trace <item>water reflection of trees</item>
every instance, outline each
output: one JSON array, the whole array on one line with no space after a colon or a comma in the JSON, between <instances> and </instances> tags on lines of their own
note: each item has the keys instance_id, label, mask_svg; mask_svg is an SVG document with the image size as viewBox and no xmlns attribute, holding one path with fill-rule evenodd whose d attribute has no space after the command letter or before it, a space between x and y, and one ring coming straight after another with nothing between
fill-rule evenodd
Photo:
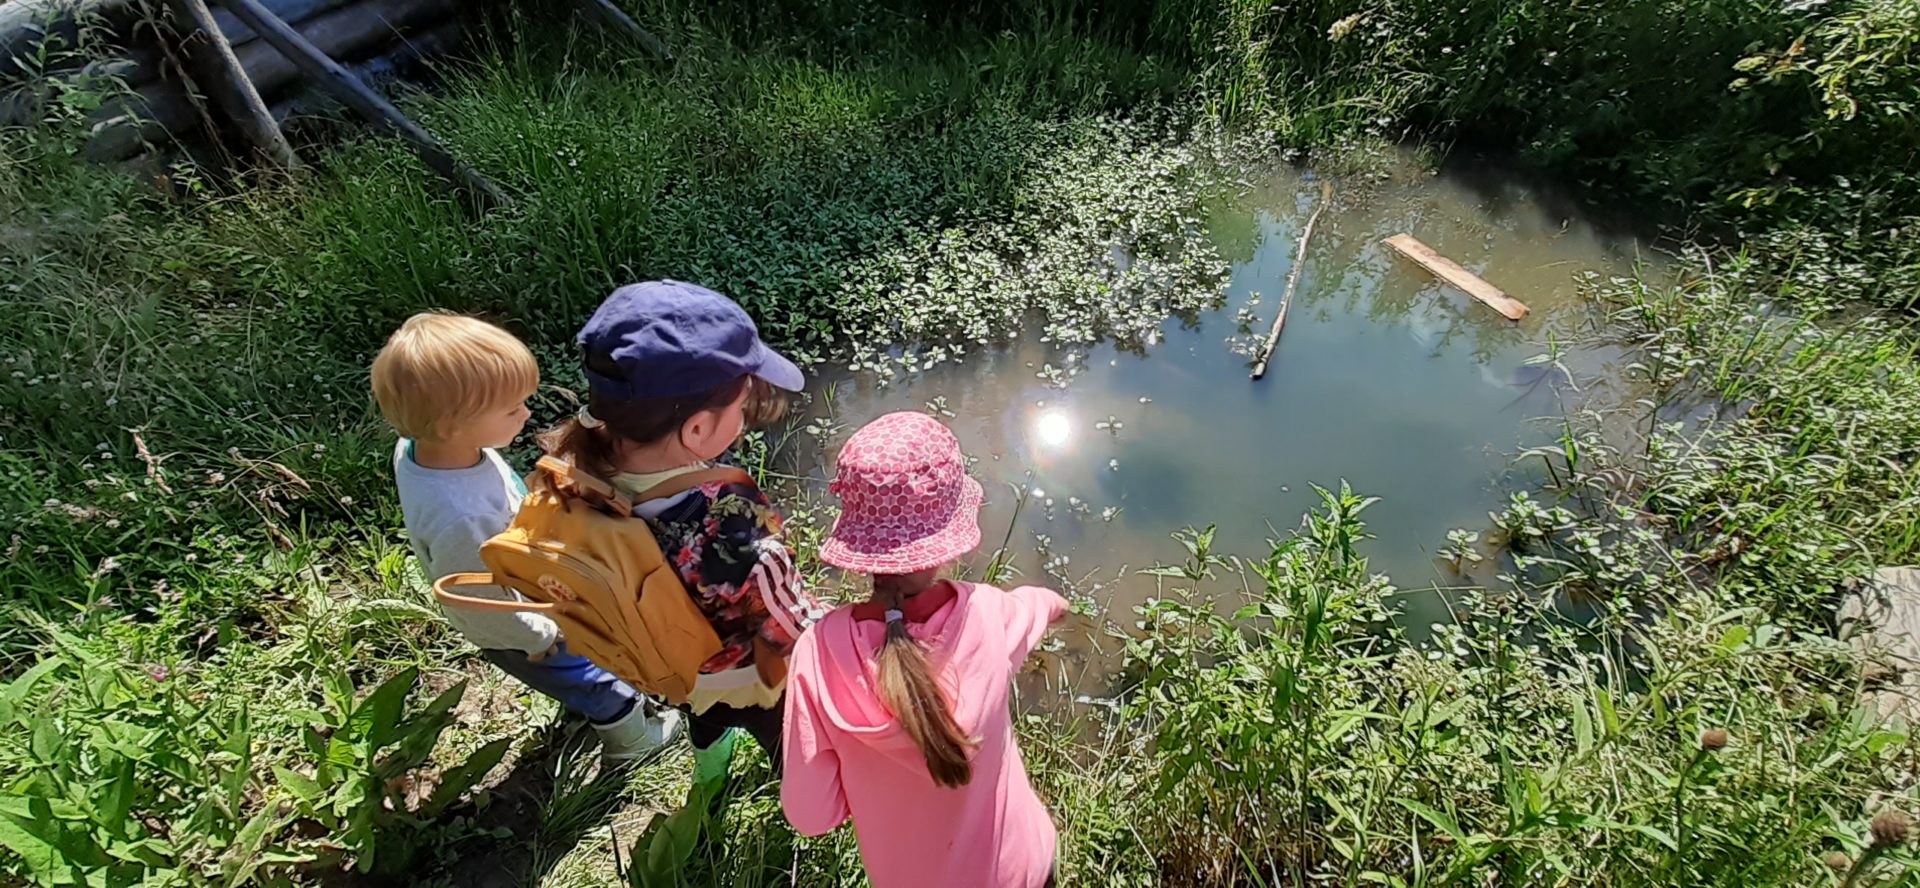
<instances>
[{"instance_id":1,"label":"water reflection of trees","mask_svg":"<svg viewBox=\"0 0 1920 888\"><path fill-rule=\"evenodd\" d=\"M1535 247L1511 211L1490 215L1477 206L1460 203L1431 184L1405 189L1369 189L1350 204L1336 191L1335 205L1308 245L1307 266L1291 309L1329 320L1336 312L1359 315L1380 323L1411 323L1416 312L1422 312L1421 329L1436 350L1464 346L1481 362L1492 361L1505 351L1545 338L1537 319L1519 325L1491 316L1471 298L1434 279L1383 244L1387 237L1407 231L1433 243L1478 238L1482 252L1452 257L1472 267L1474 259L1499 244L1523 250ZM1283 193L1266 192L1264 205L1251 205L1241 214L1220 211L1214 217L1223 252L1242 266L1270 261L1278 267L1261 269L1262 277L1285 278L1301 228L1318 198L1317 189L1302 187ZM1566 283L1571 286L1575 268L1568 267ZM1445 310L1433 310L1438 300L1445 300Z\"/></svg>"}]
</instances>

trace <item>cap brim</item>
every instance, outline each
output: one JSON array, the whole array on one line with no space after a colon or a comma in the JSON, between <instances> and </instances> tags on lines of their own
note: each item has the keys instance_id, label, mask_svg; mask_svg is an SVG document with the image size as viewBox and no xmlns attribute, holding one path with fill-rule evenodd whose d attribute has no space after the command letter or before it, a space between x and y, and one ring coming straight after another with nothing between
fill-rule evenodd
<instances>
[{"instance_id":1,"label":"cap brim","mask_svg":"<svg viewBox=\"0 0 1920 888\"><path fill-rule=\"evenodd\" d=\"M805 375L792 361L776 352L764 343L760 343L755 355L756 365L751 373L780 389L796 392L802 391L805 386Z\"/></svg>"}]
</instances>

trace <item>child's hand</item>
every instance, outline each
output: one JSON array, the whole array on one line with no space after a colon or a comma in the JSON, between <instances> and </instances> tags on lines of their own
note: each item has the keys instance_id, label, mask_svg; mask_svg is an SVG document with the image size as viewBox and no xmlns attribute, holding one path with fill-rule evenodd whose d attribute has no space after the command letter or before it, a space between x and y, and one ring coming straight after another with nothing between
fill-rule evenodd
<instances>
[{"instance_id":1,"label":"child's hand","mask_svg":"<svg viewBox=\"0 0 1920 888\"><path fill-rule=\"evenodd\" d=\"M537 654L532 654L528 656L528 661L534 663L542 662L557 653L559 645L557 642L547 649Z\"/></svg>"}]
</instances>

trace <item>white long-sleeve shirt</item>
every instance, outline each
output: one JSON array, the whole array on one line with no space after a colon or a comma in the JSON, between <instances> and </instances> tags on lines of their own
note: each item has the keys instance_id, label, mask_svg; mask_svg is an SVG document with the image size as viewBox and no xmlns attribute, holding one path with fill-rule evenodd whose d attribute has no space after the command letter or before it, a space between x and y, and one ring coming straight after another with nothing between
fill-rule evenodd
<instances>
[{"instance_id":1,"label":"white long-sleeve shirt","mask_svg":"<svg viewBox=\"0 0 1920 888\"><path fill-rule=\"evenodd\" d=\"M525 485L494 449L485 449L479 464L463 469L437 469L420 466L411 456L411 440L400 440L394 454L395 477L404 518L414 552L430 582L452 573L488 571L480 556L481 543L507 528L526 493ZM536 656L553 646L560 630L552 620L539 614L483 612L442 606L442 610L454 627L479 648L515 650ZM521 597L510 589L495 587L462 587L460 594L518 601Z\"/></svg>"}]
</instances>

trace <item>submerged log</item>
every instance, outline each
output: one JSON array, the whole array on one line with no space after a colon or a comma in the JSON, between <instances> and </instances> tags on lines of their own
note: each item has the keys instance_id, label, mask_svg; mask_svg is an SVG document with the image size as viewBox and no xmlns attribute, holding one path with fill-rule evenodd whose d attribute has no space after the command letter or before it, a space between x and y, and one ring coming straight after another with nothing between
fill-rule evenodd
<instances>
[{"instance_id":1,"label":"submerged log","mask_svg":"<svg viewBox=\"0 0 1920 888\"><path fill-rule=\"evenodd\" d=\"M1437 277L1493 308L1509 319L1516 321L1526 316L1529 310L1525 305L1451 260L1441 255L1409 234L1402 233L1388 238L1386 243L1423 267Z\"/></svg>"}]
</instances>

